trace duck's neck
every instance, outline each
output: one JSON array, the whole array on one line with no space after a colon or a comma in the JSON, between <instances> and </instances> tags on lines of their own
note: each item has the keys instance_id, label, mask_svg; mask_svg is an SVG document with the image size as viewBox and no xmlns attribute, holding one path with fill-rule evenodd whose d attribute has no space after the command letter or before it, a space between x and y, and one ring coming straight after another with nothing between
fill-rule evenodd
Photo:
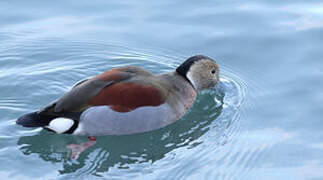
<instances>
[{"instance_id":1,"label":"duck's neck","mask_svg":"<svg viewBox=\"0 0 323 180\"><path fill-rule=\"evenodd\" d=\"M195 88L194 86L186 76L182 76L182 75L175 71L176 72L171 72L160 74L162 76L172 82L172 84L176 86L176 87L180 89L187 88L192 89L198 93L198 92Z\"/></svg>"},{"instance_id":2,"label":"duck's neck","mask_svg":"<svg viewBox=\"0 0 323 180\"><path fill-rule=\"evenodd\" d=\"M196 89L194 84L195 83L191 81L192 78L187 73L183 74L183 72L179 71L177 71L177 68L175 72L174 71L175 76L178 76L185 79L194 89Z\"/></svg>"}]
</instances>

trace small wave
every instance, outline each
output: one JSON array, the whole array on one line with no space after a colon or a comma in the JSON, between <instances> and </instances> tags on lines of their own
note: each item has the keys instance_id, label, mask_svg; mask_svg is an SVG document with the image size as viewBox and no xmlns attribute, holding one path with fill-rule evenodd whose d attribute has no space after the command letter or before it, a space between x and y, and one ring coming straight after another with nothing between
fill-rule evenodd
<instances>
[{"instance_id":1,"label":"small wave","mask_svg":"<svg viewBox=\"0 0 323 180\"><path fill-rule=\"evenodd\" d=\"M221 66L221 81L216 88L202 92L191 110L183 119L165 128L152 132L128 136L113 136L101 137L96 146L83 154L77 162L69 161L65 147L68 143L83 142L85 137L74 137L63 135L52 135L45 131L26 131L13 125L9 126L15 129L21 137L16 141L24 155L38 154L40 160L63 164L63 169L57 169L62 178L71 176L76 177L88 175L114 177L126 174L117 172L123 172L132 177L139 176L142 172L158 174L160 166L172 168L179 173L172 173L173 176L180 175L182 170L187 163L194 161L199 163L189 165L191 168L186 170L185 177L190 174L192 169L202 166L209 161L207 154L212 154L224 159L223 155L230 157L231 150L224 151L227 153L217 153L234 139L239 133L241 110L245 98L246 90L245 84L238 75L226 68ZM155 73L170 71L179 65L186 57L177 53L166 50L146 50L131 48L121 45L112 45L96 41L65 41L61 39L29 39L22 42L16 42L14 48L0 49L9 60L13 54L19 50L18 64L13 64L9 67L0 67L3 71L0 77L7 81L7 88L15 88L22 91L7 93L10 97L15 97L14 101L9 100L0 101L3 106L10 105L14 116L18 117L21 113L32 111L41 107L59 97L64 93L76 82L86 77L95 75L110 68L128 65L134 65L143 67ZM7 128L9 124L0 124L1 129ZM11 136L15 139L19 137Z\"/></svg>"}]
</instances>

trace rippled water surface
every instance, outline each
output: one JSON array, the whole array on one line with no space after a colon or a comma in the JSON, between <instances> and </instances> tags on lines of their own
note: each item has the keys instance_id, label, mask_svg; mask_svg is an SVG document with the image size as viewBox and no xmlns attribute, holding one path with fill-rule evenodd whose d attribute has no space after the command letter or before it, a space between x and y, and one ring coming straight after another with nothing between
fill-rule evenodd
<instances>
[{"instance_id":1,"label":"rippled water surface","mask_svg":"<svg viewBox=\"0 0 323 180\"><path fill-rule=\"evenodd\" d=\"M323 2L311 0L279 1L199 1L193 2L168 0L159 2L143 1L33 1L0 1L0 175L2 179L219 179L323 179L323 90L323 40ZM86 137L58 135L39 129L27 129L15 125L16 118L25 113L36 110L46 105L68 91L75 82L115 67L127 65L134 65L145 68L155 73L171 71L188 57L195 54L204 54L216 59L221 69L221 83L215 88L200 93L194 106L179 122L155 131L136 135L99 137L97 144L86 151L76 160L71 160L65 145L87 141Z\"/></svg>"}]
</instances>

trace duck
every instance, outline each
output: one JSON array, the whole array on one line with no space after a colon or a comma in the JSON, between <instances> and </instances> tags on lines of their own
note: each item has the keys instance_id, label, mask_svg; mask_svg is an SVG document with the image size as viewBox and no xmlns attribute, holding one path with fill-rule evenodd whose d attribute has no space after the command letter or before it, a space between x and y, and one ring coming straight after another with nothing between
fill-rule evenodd
<instances>
[{"instance_id":1,"label":"duck","mask_svg":"<svg viewBox=\"0 0 323 180\"><path fill-rule=\"evenodd\" d=\"M40 127L58 134L66 134L88 136L90 141L95 141L97 136L116 135L125 135L148 132L162 128L177 121L187 113L194 103L199 92L214 87L219 81L219 67L216 62L208 56L200 55L195 55L187 59L173 71L159 74L154 74L139 67L132 66L128 66L113 68L96 76L88 78L76 83L71 89L60 98L51 103L40 110L23 115L17 119L16 123L24 127L29 127L33 128Z\"/></svg>"}]
</instances>

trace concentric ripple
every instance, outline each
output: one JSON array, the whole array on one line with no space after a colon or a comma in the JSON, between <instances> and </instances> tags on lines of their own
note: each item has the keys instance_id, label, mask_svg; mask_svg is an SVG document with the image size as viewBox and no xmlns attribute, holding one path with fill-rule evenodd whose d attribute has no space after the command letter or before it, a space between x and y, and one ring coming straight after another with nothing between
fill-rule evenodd
<instances>
[{"instance_id":1,"label":"concentric ripple","mask_svg":"<svg viewBox=\"0 0 323 180\"><path fill-rule=\"evenodd\" d=\"M66 144L85 142L87 137L79 137L64 135L56 135L40 129L31 130L16 126L14 122L21 114L36 110L59 97L71 87L75 82L86 77L95 75L110 68L128 65L140 66L155 73L159 73L172 70L188 57L166 50L152 51L107 44L103 42L75 41L66 41L62 39L26 39L22 41L12 41L10 45L0 49L1 61L6 61L6 66L1 66L0 82L8 82L0 85L7 97L0 100L0 112L7 115L1 117L0 126L1 133L0 156L12 154L4 159L2 163L8 163L8 177L12 174L19 174L18 169L9 168L17 164L36 163L44 165L38 170L31 167L21 167L27 171L22 176L29 178L40 176L49 178L58 177L64 179L76 178L85 179L98 177L117 178L157 178L184 179L198 170L203 172L206 176L210 174L222 176L220 172L210 168L210 164L215 168L229 168L245 158L245 154L234 149L232 144L239 133L241 111L246 93L246 86L239 76L225 68L221 68L221 81L216 88L201 92L191 110L178 122L156 131L136 135L100 137L97 144L82 154L78 160L70 160Z\"/></svg>"}]
</instances>

